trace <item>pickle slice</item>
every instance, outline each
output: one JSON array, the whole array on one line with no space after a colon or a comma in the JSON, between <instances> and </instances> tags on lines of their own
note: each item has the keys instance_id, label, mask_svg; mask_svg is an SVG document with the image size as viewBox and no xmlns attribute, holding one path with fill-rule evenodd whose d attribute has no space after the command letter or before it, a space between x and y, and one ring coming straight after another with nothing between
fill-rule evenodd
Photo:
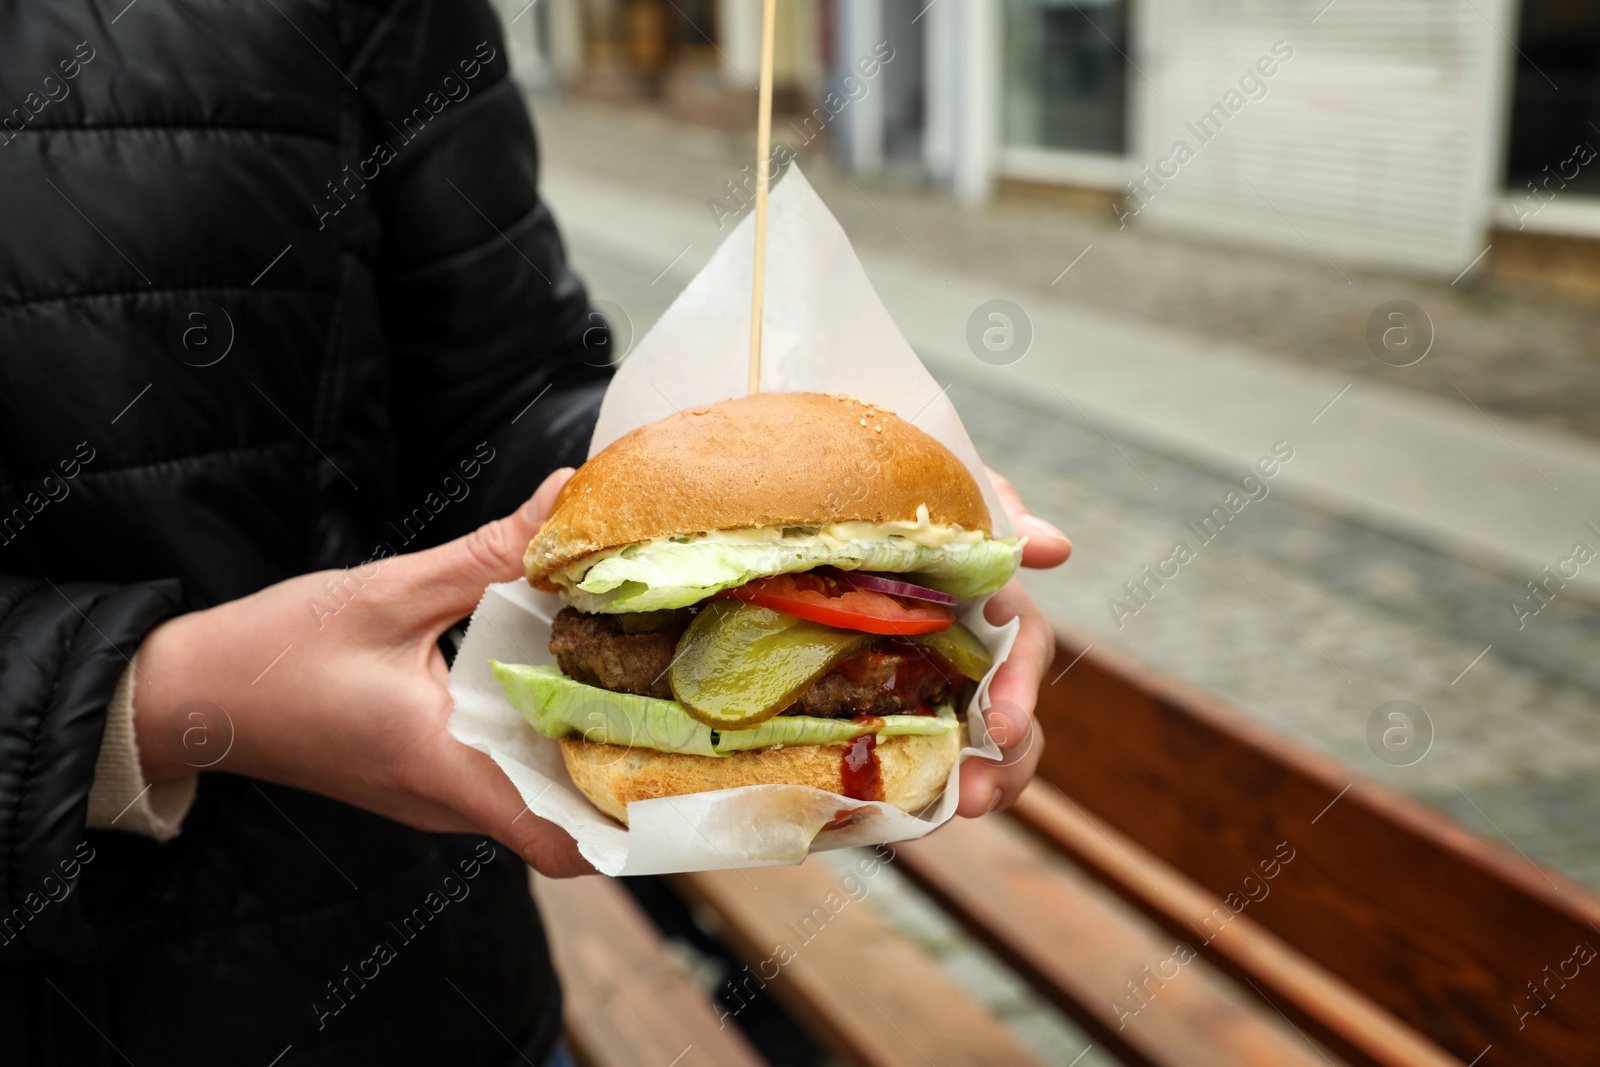
<instances>
[{"instance_id":1,"label":"pickle slice","mask_svg":"<svg viewBox=\"0 0 1600 1067\"><path fill-rule=\"evenodd\" d=\"M673 695L690 716L718 730L752 728L790 706L807 685L844 658L875 640L871 634L842 630L735 600L715 600L708 602L681 638L668 676Z\"/></svg>"},{"instance_id":2,"label":"pickle slice","mask_svg":"<svg viewBox=\"0 0 1600 1067\"><path fill-rule=\"evenodd\" d=\"M944 658L953 667L964 676L979 682L993 665L992 657L984 645L971 630L959 622L954 622L947 630L910 636L903 639L927 646Z\"/></svg>"}]
</instances>

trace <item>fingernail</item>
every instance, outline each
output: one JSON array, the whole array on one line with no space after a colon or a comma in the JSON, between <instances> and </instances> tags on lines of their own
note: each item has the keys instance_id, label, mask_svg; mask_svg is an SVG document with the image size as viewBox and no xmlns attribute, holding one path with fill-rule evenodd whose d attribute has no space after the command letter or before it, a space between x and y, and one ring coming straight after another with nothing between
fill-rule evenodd
<instances>
[{"instance_id":1,"label":"fingernail","mask_svg":"<svg viewBox=\"0 0 1600 1067\"><path fill-rule=\"evenodd\" d=\"M996 810L1000 805L1003 798L1003 790L998 786L994 788L989 806L986 810L986 813L990 813Z\"/></svg>"},{"instance_id":2,"label":"fingernail","mask_svg":"<svg viewBox=\"0 0 1600 1067\"><path fill-rule=\"evenodd\" d=\"M1066 535L1057 527L1045 520L1030 513L1021 516L1021 523L1036 535L1061 540L1067 540Z\"/></svg>"}]
</instances>

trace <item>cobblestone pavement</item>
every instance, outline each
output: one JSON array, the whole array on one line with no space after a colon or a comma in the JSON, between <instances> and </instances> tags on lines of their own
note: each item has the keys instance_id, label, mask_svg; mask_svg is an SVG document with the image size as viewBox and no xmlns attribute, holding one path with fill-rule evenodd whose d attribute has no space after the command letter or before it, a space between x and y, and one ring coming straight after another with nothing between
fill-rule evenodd
<instances>
[{"instance_id":1,"label":"cobblestone pavement","mask_svg":"<svg viewBox=\"0 0 1600 1067\"><path fill-rule=\"evenodd\" d=\"M1028 575L1027 582L1048 614L1224 699L1259 721L1596 890L1600 885L1600 607L1580 597L1558 598L1520 631L1510 605L1523 597L1525 576L1500 571L1280 489L1251 504L1135 613L1114 613L1107 604L1182 539L1198 544L1187 524L1216 508L1244 471L1220 469L1000 395L976 359L970 375L957 376L949 393L987 463L1011 476L1026 499L1074 537L1075 558L1058 571ZM1408 298L1431 309L1443 348L1429 373L1391 382L1453 397L1456 383L1485 407L1600 437L1600 327L1584 312L1425 283L1352 273L1348 287L1323 264L1191 245L1011 206L973 214L927 194L880 181L855 193L818 160L802 157L806 172L858 246L911 244L932 262L1047 283L1088 244L1101 269L1067 276L1099 309L1184 325L1304 362L1345 365L1351 377L1386 374L1360 340L1370 308L1390 298ZM636 113L540 102L539 118L547 157L566 171L588 171L700 202L739 172L742 144ZM927 940L953 970L986 974L973 986L1052 1062L1066 1062L1087 1043L1070 1023L983 971L982 954L968 944L945 950L933 933ZM641 333L673 297L640 263L581 245L572 252L597 294L624 303ZM1382 703L1406 699L1424 709L1435 736L1428 754L1410 767L1389 767L1367 747L1367 720ZM913 896L886 892L879 904L910 928L924 919Z\"/></svg>"},{"instance_id":2,"label":"cobblestone pavement","mask_svg":"<svg viewBox=\"0 0 1600 1067\"><path fill-rule=\"evenodd\" d=\"M984 458L1074 536L1075 557L1064 569L1028 576L1035 595L1051 614L1092 631L1156 668L1216 693L1261 722L1600 890L1600 666L1600 612L1580 600L1557 600L1519 632L1509 605L1522 594L1521 581L1276 492L1248 507L1212 541L1202 546L1185 525L1210 512L1244 472L1215 470L1123 440L1112 446L1091 426L1066 424L959 382L950 392ZM1436 739L1427 755L1410 767L1393 767L1377 759L1365 740L1367 719L1390 699L1410 699L1427 713ZM1106 603L1182 538L1197 546L1196 558L1135 614L1114 616Z\"/></svg>"}]
</instances>

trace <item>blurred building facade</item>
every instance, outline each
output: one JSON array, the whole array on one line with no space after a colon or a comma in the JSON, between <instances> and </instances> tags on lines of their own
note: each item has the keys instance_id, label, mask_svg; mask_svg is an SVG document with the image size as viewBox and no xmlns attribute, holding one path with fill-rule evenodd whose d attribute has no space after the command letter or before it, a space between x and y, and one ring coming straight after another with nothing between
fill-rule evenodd
<instances>
[{"instance_id":1,"label":"blurred building facade","mask_svg":"<svg viewBox=\"0 0 1600 1067\"><path fill-rule=\"evenodd\" d=\"M1497 244L1499 258L1600 260L1600 3L1578 0L779 0L776 139L814 137L823 126L837 161L854 171L912 170L977 204L1012 183L1046 187L1110 213L1119 225L1150 226L1313 254L1335 261L1449 275L1482 267L1487 246ZM733 129L752 125L760 32L757 0L537 0L503 0L523 76L605 99L651 101L691 120Z\"/></svg>"}]
</instances>

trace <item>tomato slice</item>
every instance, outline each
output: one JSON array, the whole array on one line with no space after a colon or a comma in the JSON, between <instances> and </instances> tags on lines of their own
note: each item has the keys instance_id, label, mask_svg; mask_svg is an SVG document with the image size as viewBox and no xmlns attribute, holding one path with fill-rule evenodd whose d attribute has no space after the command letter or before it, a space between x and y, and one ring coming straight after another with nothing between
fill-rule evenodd
<instances>
[{"instance_id":1,"label":"tomato slice","mask_svg":"<svg viewBox=\"0 0 1600 1067\"><path fill-rule=\"evenodd\" d=\"M740 587L717 594L839 628L884 635L911 635L944 631L954 622L954 612L948 607L927 602L913 601L870 590L852 588L836 579L811 573L799 573L756 579Z\"/></svg>"}]
</instances>

